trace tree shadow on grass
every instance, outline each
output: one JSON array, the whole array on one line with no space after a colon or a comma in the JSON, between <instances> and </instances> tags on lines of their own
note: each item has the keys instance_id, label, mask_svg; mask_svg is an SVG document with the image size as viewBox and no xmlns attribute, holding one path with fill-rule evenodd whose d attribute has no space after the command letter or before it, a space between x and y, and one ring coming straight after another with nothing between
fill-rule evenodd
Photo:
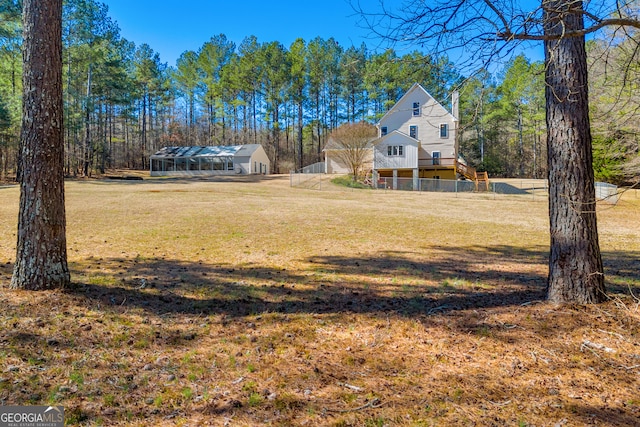
<instances>
[{"instance_id":1,"label":"tree shadow on grass","mask_svg":"<svg viewBox=\"0 0 640 427\"><path fill-rule=\"evenodd\" d=\"M70 290L71 303L98 309L100 314L141 310L147 315L185 315L188 321L156 328L153 320L143 334L158 332L162 337L141 335L149 340L149 345L180 346L200 337L193 324L201 315L220 315L236 323L236 331L242 331L253 319L241 320L244 316L274 313L291 314L363 314L373 317L394 317L417 318L428 328L436 324L428 316L443 315L448 325L464 332L492 326L474 312L494 308L509 310L531 302L545 299L547 248L524 249L506 246L478 247L467 248L429 248L428 257L420 252L379 252L372 256L311 256L299 262L300 267L294 270L270 265L246 265L236 264L216 265L178 260L134 258L101 259L91 258L71 266L77 276L83 279L77 287ZM634 252L606 253L604 257L611 289L626 290L627 283L635 293L640 287L639 253ZM625 426L636 420L629 414L586 406L575 406L575 414L587 420L613 420ZM205 415L232 414L238 410L238 401L229 398L202 410ZM24 335L9 335L7 339L33 347L45 337ZM113 348L136 345L137 336L131 335L132 345L125 341L118 345L116 337L99 335ZM293 409L307 407L308 401L292 397L291 401L281 403ZM562 335L557 329L569 329L572 325L559 325L549 334ZM86 415L97 416L99 411L86 410ZM143 408L139 416L145 418L148 414ZM286 322L286 316L279 316L278 321ZM172 415L163 409L161 415ZM69 345L65 339L59 345ZM9 273L11 266L3 266ZM68 328L74 331L71 321ZM489 329L487 336L494 336Z\"/></svg>"},{"instance_id":2,"label":"tree shadow on grass","mask_svg":"<svg viewBox=\"0 0 640 427\"><path fill-rule=\"evenodd\" d=\"M469 309L515 306L545 299L546 263L547 252L543 249L528 250L506 246L463 248L431 248L432 257L426 260L417 253L380 252L374 256L314 256L304 260L303 267L294 271L272 266L209 265L198 262L162 259L110 259L98 261L93 259L71 267L80 271L87 279L71 292L106 306L135 306L154 313L219 314L236 317L266 313L394 313L404 316L430 315ZM609 280L613 291L620 292L627 288L637 291L640 275L637 265L638 253L618 253L605 255Z\"/></svg>"},{"instance_id":3,"label":"tree shadow on grass","mask_svg":"<svg viewBox=\"0 0 640 427\"><path fill-rule=\"evenodd\" d=\"M619 426L635 426L640 425L640 408L636 405L635 410L631 409L634 414L627 412L623 412L619 409L606 407L605 406L599 407L589 406L584 404L580 405L572 405L572 411L576 414L578 419L581 419L584 423L584 425L595 425L595 422L599 421L605 423L604 425Z\"/></svg>"},{"instance_id":4,"label":"tree shadow on grass","mask_svg":"<svg viewBox=\"0 0 640 427\"><path fill-rule=\"evenodd\" d=\"M607 283L607 291L611 294L632 292L636 296L640 296L640 252L628 251L630 252L604 252L602 256L605 272L605 276Z\"/></svg>"}]
</instances>

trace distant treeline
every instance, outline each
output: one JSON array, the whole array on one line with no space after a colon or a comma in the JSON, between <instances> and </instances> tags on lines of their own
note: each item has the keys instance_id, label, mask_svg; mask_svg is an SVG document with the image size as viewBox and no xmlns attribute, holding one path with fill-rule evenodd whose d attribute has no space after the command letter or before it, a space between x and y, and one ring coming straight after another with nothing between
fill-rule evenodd
<instances>
[{"instance_id":1,"label":"distant treeline","mask_svg":"<svg viewBox=\"0 0 640 427\"><path fill-rule=\"evenodd\" d=\"M93 0L69 0L64 3L63 35L66 174L86 175L112 168L148 169L149 155L166 145L231 145L247 143L262 143L271 159L274 172L285 172L322 160L322 150L332 130L344 123L360 121L375 122L417 81L448 109L451 90L461 91L459 152L468 162L493 176L546 177L546 159L543 64L518 55L497 76L482 70L464 76L446 56L433 57L417 50L401 56L391 49L382 52L369 50L366 45L343 47L333 39L297 40L287 47L278 42L261 42L251 35L237 45L221 34L213 36L196 51L184 51L174 67L168 67L147 43L137 46L120 36L118 27L108 15L108 6ZM618 182L631 177L638 158L637 119L632 120L638 105L621 70L599 70L594 60L594 124L596 167L600 179ZM5 178L15 172L21 113L21 13L18 1L12 0L0 12L0 170ZM592 42L589 51L600 55L604 45L617 56L633 55L610 41ZM614 121L611 117L625 117L625 121Z\"/></svg>"}]
</instances>

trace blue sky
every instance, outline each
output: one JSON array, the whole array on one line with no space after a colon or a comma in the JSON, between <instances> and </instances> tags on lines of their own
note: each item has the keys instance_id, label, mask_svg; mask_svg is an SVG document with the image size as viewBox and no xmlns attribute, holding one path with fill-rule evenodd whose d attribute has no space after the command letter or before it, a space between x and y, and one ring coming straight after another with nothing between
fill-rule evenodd
<instances>
[{"instance_id":1,"label":"blue sky","mask_svg":"<svg viewBox=\"0 0 640 427\"><path fill-rule=\"evenodd\" d=\"M186 50L197 50L214 35L223 33L238 46L246 36L255 35L259 42L279 41L287 48L299 36L307 41L319 36L326 39L333 37L345 48L365 42L370 48L375 48L381 41L369 38L369 31L357 26L358 20L347 0L326 0L322 2L306 0L267 1L263 0L185 0L181 2L161 0L102 0L109 8L109 16L118 23L123 37L138 44L148 43L153 50L159 53L162 61L174 66L177 58Z\"/></svg>"},{"instance_id":2,"label":"blue sky","mask_svg":"<svg viewBox=\"0 0 640 427\"><path fill-rule=\"evenodd\" d=\"M162 61L173 67L177 58L186 50L197 50L214 35L224 34L238 46L245 37L255 35L260 43L278 41L288 48L294 40L300 37L308 42L318 36L324 39L334 38L344 48L359 46L364 42L370 50L379 50L387 46L384 41L373 37L370 30L363 28L359 25L360 17L355 13L347 0L282 0L278 1L256 0L184 0L180 3L164 0L100 0L109 7L109 15L117 22L123 37L138 44L147 43L155 51L159 53ZM541 42L538 47L526 49L525 53L531 60L542 60ZM378 10L380 0L360 0L362 5L369 10ZM401 56L414 48L409 46L395 46L396 52ZM400 4L403 0L385 0L386 5ZM450 53L450 58L456 63L455 53ZM493 66L500 67L500 63Z\"/></svg>"}]
</instances>

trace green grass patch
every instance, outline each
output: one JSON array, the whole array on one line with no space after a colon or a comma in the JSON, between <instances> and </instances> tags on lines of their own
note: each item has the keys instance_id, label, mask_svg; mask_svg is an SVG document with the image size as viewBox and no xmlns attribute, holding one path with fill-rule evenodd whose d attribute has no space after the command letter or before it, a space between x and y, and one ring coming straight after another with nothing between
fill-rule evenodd
<instances>
[{"instance_id":1,"label":"green grass patch","mask_svg":"<svg viewBox=\"0 0 640 427\"><path fill-rule=\"evenodd\" d=\"M345 187L359 189L371 189L371 187L361 182L354 180L352 176L339 176L330 180L333 184Z\"/></svg>"}]
</instances>

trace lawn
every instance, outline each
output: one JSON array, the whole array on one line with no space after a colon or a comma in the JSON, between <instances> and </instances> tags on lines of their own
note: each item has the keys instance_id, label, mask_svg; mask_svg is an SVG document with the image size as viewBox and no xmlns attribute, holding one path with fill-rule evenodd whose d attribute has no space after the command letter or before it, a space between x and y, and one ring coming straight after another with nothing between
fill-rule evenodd
<instances>
[{"instance_id":1,"label":"lawn","mask_svg":"<svg viewBox=\"0 0 640 427\"><path fill-rule=\"evenodd\" d=\"M87 180L67 182L67 237L73 289L33 293L8 290L14 257L19 190L14 186L0 187L0 403L4 405L63 405L68 425L213 426L421 426L442 425L515 426L640 425L640 198L637 192L625 192L617 206L600 205L598 217L610 302L595 306L557 306L544 303L549 235L546 202L524 196L482 196L347 189L323 184L322 191L290 188L288 177L268 176L261 179L213 180L151 179L140 181Z\"/></svg>"}]
</instances>

